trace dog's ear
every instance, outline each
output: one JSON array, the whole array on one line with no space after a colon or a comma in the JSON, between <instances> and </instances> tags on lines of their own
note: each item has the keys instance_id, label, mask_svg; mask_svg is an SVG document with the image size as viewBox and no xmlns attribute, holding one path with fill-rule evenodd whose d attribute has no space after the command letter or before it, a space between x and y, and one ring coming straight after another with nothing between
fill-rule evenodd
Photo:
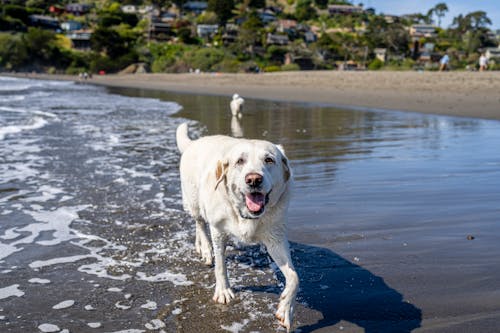
<instances>
[{"instance_id":1,"label":"dog's ear","mask_svg":"<svg viewBox=\"0 0 500 333\"><path fill-rule=\"evenodd\" d=\"M289 180L291 176L291 173L290 168L288 164L288 160L285 154L285 151L282 145L278 144L276 146L281 153L282 155L282 163L284 175L284 178L285 182Z\"/></svg>"},{"instance_id":2,"label":"dog's ear","mask_svg":"<svg viewBox=\"0 0 500 333\"><path fill-rule=\"evenodd\" d=\"M283 169L284 175L284 179L286 183L290 178L291 174L289 165L288 164L288 159L284 156L283 155L282 162Z\"/></svg>"},{"instance_id":3,"label":"dog's ear","mask_svg":"<svg viewBox=\"0 0 500 333\"><path fill-rule=\"evenodd\" d=\"M229 164L227 161L217 161L217 164L215 172L216 180L215 190L217 190L217 189L219 185L226 177L227 171Z\"/></svg>"}]
</instances>

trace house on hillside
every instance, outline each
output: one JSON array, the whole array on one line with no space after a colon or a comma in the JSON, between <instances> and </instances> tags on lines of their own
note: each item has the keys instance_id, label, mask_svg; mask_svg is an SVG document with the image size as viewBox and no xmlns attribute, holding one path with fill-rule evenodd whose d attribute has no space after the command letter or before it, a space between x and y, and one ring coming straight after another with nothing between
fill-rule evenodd
<instances>
[{"instance_id":1,"label":"house on hillside","mask_svg":"<svg viewBox=\"0 0 500 333\"><path fill-rule=\"evenodd\" d=\"M171 39L169 38L173 35L172 28L172 24L169 22L153 21L152 23L151 21L148 31L148 39L161 40L165 41L166 40Z\"/></svg>"},{"instance_id":2,"label":"house on hillside","mask_svg":"<svg viewBox=\"0 0 500 333\"><path fill-rule=\"evenodd\" d=\"M91 38L93 31L91 30L73 30L66 33L66 37L70 39L72 44L72 47L79 50L84 51L89 51L91 48Z\"/></svg>"},{"instance_id":3,"label":"house on hillside","mask_svg":"<svg viewBox=\"0 0 500 333\"><path fill-rule=\"evenodd\" d=\"M129 14L136 14L138 13L138 9L137 6L133 5L122 5L121 8L122 12Z\"/></svg>"},{"instance_id":4,"label":"house on hillside","mask_svg":"<svg viewBox=\"0 0 500 333\"><path fill-rule=\"evenodd\" d=\"M88 4L72 3L69 4L68 3L65 7L66 12L79 16L86 14L91 11L92 5Z\"/></svg>"},{"instance_id":5,"label":"house on hillside","mask_svg":"<svg viewBox=\"0 0 500 333\"><path fill-rule=\"evenodd\" d=\"M170 12L165 12L160 15L160 19L161 21L166 23L168 22L172 22L176 20L177 18L177 14Z\"/></svg>"},{"instance_id":6,"label":"house on hillside","mask_svg":"<svg viewBox=\"0 0 500 333\"><path fill-rule=\"evenodd\" d=\"M437 37L437 28L435 25L419 24L415 24L410 27L409 33L412 38L421 38L419 37L433 38Z\"/></svg>"},{"instance_id":7,"label":"house on hillside","mask_svg":"<svg viewBox=\"0 0 500 333\"><path fill-rule=\"evenodd\" d=\"M384 15L384 20L389 24L395 23L400 21L400 20L399 16L393 15Z\"/></svg>"},{"instance_id":8,"label":"house on hillside","mask_svg":"<svg viewBox=\"0 0 500 333\"><path fill-rule=\"evenodd\" d=\"M188 1L182 6L185 11L193 12L194 13L199 15L200 14L208 8L208 3L204 1Z\"/></svg>"},{"instance_id":9,"label":"house on hillside","mask_svg":"<svg viewBox=\"0 0 500 333\"><path fill-rule=\"evenodd\" d=\"M257 14L264 25L266 25L277 20L277 19L275 15L272 11L270 11L265 10Z\"/></svg>"},{"instance_id":10,"label":"house on hillside","mask_svg":"<svg viewBox=\"0 0 500 333\"><path fill-rule=\"evenodd\" d=\"M495 48L489 47L491 48L486 48L484 52L486 57L491 61L493 61L496 63L500 63L500 47Z\"/></svg>"},{"instance_id":11,"label":"house on hillside","mask_svg":"<svg viewBox=\"0 0 500 333\"><path fill-rule=\"evenodd\" d=\"M197 36L203 38L211 38L217 33L218 29L218 25L216 24L210 25L212 24L198 24L196 27Z\"/></svg>"},{"instance_id":12,"label":"house on hillside","mask_svg":"<svg viewBox=\"0 0 500 333\"><path fill-rule=\"evenodd\" d=\"M34 15L36 14L28 16L33 26L56 31L60 29L60 25L59 20L50 16L40 15Z\"/></svg>"},{"instance_id":13,"label":"house on hillside","mask_svg":"<svg viewBox=\"0 0 500 333\"><path fill-rule=\"evenodd\" d=\"M328 11L330 15L335 15L339 14L344 15L356 14L360 14L364 12L363 8L361 6L347 5L329 5L328 7Z\"/></svg>"},{"instance_id":14,"label":"house on hillside","mask_svg":"<svg viewBox=\"0 0 500 333\"><path fill-rule=\"evenodd\" d=\"M289 37L287 35L283 35L268 33L266 39L266 43L269 45L288 45L289 41Z\"/></svg>"},{"instance_id":15,"label":"house on hillside","mask_svg":"<svg viewBox=\"0 0 500 333\"><path fill-rule=\"evenodd\" d=\"M82 29L82 25L81 23L76 21L71 20L69 21L64 22L60 25L63 31L71 31L80 30Z\"/></svg>"},{"instance_id":16,"label":"house on hillside","mask_svg":"<svg viewBox=\"0 0 500 333\"><path fill-rule=\"evenodd\" d=\"M159 16L159 10L154 8L152 5L147 5L139 7L138 12L140 14L144 16L147 15Z\"/></svg>"},{"instance_id":17,"label":"house on hillside","mask_svg":"<svg viewBox=\"0 0 500 333\"><path fill-rule=\"evenodd\" d=\"M277 29L278 32L283 33L288 33L291 31L295 31L297 27L298 23L296 20L288 19L281 19L279 20L278 20L276 25Z\"/></svg>"},{"instance_id":18,"label":"house on hillside","mask_svg":"<svg viewBox=\"0 0 500 333\"><path fill-rule=\"evenodd\" d=\"M306 31L303 38L306 44L312 43L317 41L317 37L315 33L311 31Z\"/></svg>"},{"instance_id":19,"label":"house on hillside","mask_svg":"<svg viewBox=\"0 0 500 333\"><path fill-rule=\"evenodd\" d=\"M233 43L237 40L239 32L239 26L235 24L229 23L227 23L224 30L222 37L222 41L224 45L228 45Z\"/></svg>"}]
</instances>

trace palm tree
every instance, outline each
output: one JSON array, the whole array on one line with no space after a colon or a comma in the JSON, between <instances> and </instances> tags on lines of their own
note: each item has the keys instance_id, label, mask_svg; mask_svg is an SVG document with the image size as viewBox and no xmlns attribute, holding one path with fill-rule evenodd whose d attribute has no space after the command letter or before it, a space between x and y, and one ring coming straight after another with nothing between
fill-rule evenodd
<instances>
[{"instance_id":1,"label":"palm tree","mask_svg":"<svg viewBox=\"0 0 500 333\"><path fill-rule=\"evenodd\" d=\"M445 15L445 13L449 10L447 5L445 4L447 3L437 3L433 9L431 9L434 15L435 14L438 18L438 26L441 27L441 20Z\"/></svg>"}]
</instances>

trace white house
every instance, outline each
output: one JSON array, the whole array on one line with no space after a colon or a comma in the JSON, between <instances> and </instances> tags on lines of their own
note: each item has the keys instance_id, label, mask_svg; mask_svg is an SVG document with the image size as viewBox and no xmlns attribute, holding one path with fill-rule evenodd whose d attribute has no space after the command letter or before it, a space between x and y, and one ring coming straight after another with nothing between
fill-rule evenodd
<instances>
[{"instance_id":1,"label":"white house","mask_svg":"<svg viewBox=\"0 0 500 333\"><path fill-rule=\"evenodd\" d=\"M328 7L328 11L330 15L339 14L346 14L344 15L350 14L363 13L364 9L360 6L346 5L329 5Z\"/></svg>"},{"instance_id":2,"label":"white house","mask_svg":"<svg viewBox=\"0 0 500 333\"><path fill-rule=\"evenodd\" d=\"M198 24L196 28L198 36L203 38L207 37L211 37L218 32L218 25L216 24L212 25L208 24Z\"/></svg>"},{"instance_id":3,"label":"white house","mask_svg":"<svg viewBox=\"0 0 500 333\"><path fill-rule=\"evenodd\" d=\"M492 48L486 48L484 53L487 58L487 59L495 61L496 63L500 62L500 47L494 48L490 47Z\"/></svg>"},{"instance_id":4,"label":"white house","mask_svg":"<svg viewBox=\"0 0 500 333\"><path fill-rule=\"evenodd\" d=\"M62 30L67 31L81 30L82 29L82 25L80 22L74 21L68 21L61 23L61 26Z\"/></svg>"},{"instance_id":5,"label":"white house","mask_svg":"<svg viewBox=\"0 0 500 333\"><path fill-rule=\"evenodd\" d=\"M417 25L412 25L410 28L409 33L411 37L434 37L438 36L436 31L437 27L433 25L419 24L415 24Z\"/></svg>"}]
</instances>

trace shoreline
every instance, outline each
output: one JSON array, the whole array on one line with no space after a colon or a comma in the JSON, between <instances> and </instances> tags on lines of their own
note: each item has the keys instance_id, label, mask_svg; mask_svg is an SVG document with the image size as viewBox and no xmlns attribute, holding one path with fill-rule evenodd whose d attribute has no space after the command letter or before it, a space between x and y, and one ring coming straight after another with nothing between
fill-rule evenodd
<instances>
[{"instance_id":1,"label":"shoreline","mask_svg":"<svg viewBox=\"0 0 500 333\"><path fill-rule=\"evenodd\" d=\"M359 72L319 71L285 72L254 74L207 73L197 74L115 74L101 76L97 75L85 82L108 87L120 87L194 94L232 96L235 92L245 98L277 101L315 103L326 104L341 108L353 109L366 108L476 118L500 120L500 72L413 72L373 71ZM43 79L79 81L78 77L63 75L35 74L1 74L10 76Z\"/></svg>"},{"instance_id":2,"label":"shoreline","mask_svg":"<svg viewBox=\"0 0 500 333\"><path fill-rule=\"evenodd\" d=\"M498 327L500 294L496 292L500 269L496 262L498 226L497 204L500 199L500 157L493 153L500 128L500 122L461 118L428 117L417 114L358 112L306 104L247 99L248 114L239 119L231 117L228 106L229 97L210 95L198 85L220 78L206 75L187 77L177 85L191 90L181 93L120 88L96 89L93 82L66 85L55 82L3 80L6 125L22 126L41 115L48 125L4 138L2 151L5 179L0 190L4 221L0 245L6 248L0 268L4 288L0 306L0 321L8 333L37 331L41 323L72 331L118 332L122 330L183 332L281 332L274 317L284 279L259 246L242 247L234 244L227 249L228 271L237 298L228 306L213 303L214 270L204 265L195 253L194 220L182 209L175 137L176 126L187 120L200 123L194 135L204 132L226 134L239 132L250 138L263 138L283 144L295 170L296 184L290 207L288 229L293 261L302 285L296 304L295 328L302 333L343 332L492 332ZM289 73L266 76L236 76L262 80L263 88L290 77ZM202 93L196 96L187 80L193 80ZM45 78L77 81L73 76ZM337 76L348 80L351 72ZM139 75L122 81L139 80ZM118 80L120 75L102 78ZM171 75L164 80L184 77Z\"/></svg>"}]
</instances>

